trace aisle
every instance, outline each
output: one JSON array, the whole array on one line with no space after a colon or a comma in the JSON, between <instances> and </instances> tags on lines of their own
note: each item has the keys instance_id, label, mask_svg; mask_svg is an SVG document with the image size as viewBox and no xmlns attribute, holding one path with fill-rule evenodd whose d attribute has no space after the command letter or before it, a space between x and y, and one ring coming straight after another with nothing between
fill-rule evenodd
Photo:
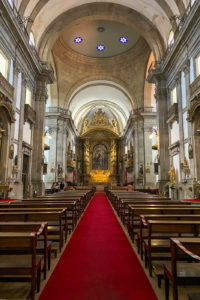
<instances>
[{"instance_id":1,"label":"aisle","mask_svg":"<svg viewBox=\"0 0 200 300\"><path fill-rule=\"evenodd\" d=\"M156 300L157 298L133 250L111 208L105 195L97 192L88 207L68 244L52 275L47 283L39 300Z\"/></svg>"}]
</instances>

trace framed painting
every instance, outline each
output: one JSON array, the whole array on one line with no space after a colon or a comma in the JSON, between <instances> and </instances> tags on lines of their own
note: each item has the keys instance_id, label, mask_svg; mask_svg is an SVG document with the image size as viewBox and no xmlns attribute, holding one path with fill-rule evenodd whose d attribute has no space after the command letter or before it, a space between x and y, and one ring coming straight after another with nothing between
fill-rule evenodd
<instances>
[{"instance_id":1,"label":"framed painting","mask_svg":"<svg viewBox=\"0 0 200 300\"><path fill-rule=\"evenodd\" d=\"M93 148L92 159L92 169L99 170L107 170L108 168L108 152L106 146L102 144L98 144Z\"/></svg>"}]
</instances>

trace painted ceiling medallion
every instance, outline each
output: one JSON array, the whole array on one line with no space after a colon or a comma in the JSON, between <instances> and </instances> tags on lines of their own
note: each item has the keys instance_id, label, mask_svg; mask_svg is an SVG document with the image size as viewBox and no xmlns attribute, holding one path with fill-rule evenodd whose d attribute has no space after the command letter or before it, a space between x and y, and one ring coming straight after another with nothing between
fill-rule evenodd
<instances>
[{"instance_id":1,"label":"painted ceiling medallion","mask_svg":"<svg viewBox=\"0 0 200 300\"><path fill-rule=\"evenodd\" d=\"M82 43L83 39L82 37L76 37L74 40L74 42L78 44Z\"/></svg>"},{"instance_id":2,"label":"painted ceiling medallion","mask_svg":"<svg viewBox=\"0 0 200 300\"><path fill-rule=\"evenodd\" d=\"M121 37L119 40L121 43L126 44L128 41L129 40L125 37Z\"/></svg>"},{"instance_id":3,"label":"painted ceiling medallion","mask_svg":"<svg viewBox=\"0 0 200 300\"><path fill-rule=\"evenodd\" d=\"M104 51L105 50L105 46L103 45L98 45L97 48L98 51Z\"/></svg>"}]
</instances>

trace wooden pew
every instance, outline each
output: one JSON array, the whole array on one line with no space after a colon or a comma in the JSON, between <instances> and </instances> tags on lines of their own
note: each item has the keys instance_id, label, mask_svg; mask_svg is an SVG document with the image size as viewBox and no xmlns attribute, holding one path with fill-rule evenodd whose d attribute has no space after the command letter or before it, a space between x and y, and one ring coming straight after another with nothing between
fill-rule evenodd
<instances>
[{"instance_id":1,"label":"wooden pew","mask_svg":"<svg viewBox=\"0 0 200 300\"><path fill-rule=\"evenodd\" d=\"M177 205L169 206L154 206L149 206L145 205L141 206L131 206L130 204L129 209L129 218L127 226L129 234L133 241L134 243L134 235L138 233L139 229L139 216L142 215L153 214L166 215L180 215L189 214L187 213L193 214L200 215L200 206L198 205L184 206L175 206Z\"/></svg>"},{"instance_id":2,"label":"wooden pew","mask_svg":"<svg viewBox=\"0 0 200 300\"><path fill-rule=\"evenodd\" d=\"M37 206L44 207L59 207L66 208L67 210L67 214L68 220L71 220L72 224L72 230L74 229L76 224L82 213L81 204L79 200L65 199L60 200L56 199L50 199L46 200L41 200L29 201L31 200L25 201L21 201L23 202L19 204L22 205L33 207L39 207ZM13 204L16 205L18 205L18 203Z\"/></svg>"},{"instance_id":3,"label":"wooden pew","mask_svg":"<svg viewBox=\"0 0 200 300\"><path fill-rule=\"evenodd\" d=\"M37 203L37 204L42 203L46 203L51 204L49 203L55 204L60 203L65 204L72 203L76 202L76 213L78 214L78 218L80 217L84 210L84 206L83 202L81 202L80 198L74 198L69 197L71 198L46 198L48 199L42 198L38 199L40 198L31 199L27 200L28 199L23 199L20 203ZM19 203L19 202L18 202L15 204Z\"/></svg>"},{"instance_id":4,"label":"wooden pew","mask_svg":"<svg viewBox=\"0 0 200 300\"><path fill-rule=\"evenodd\" d=\"M12 213L25 212L29 213L33 212L37 213L38 212L46 212L44 213L53 212L59 212L65 210L66 208L59 207L51 208L47 207L49 208L37 207L38 208L24 207L21 208L17 207L11 207L7 208L0 208L0 213L6 212L14 212ZM65 213L62 218L62 222L61 226L62 226L65 233L65 243L67 240L67 231L68 227L67 218L67 211L66 209ZM48 224L49 228L49 234L53 233L53 231L55 231L57 225L53 222L51 224L50 220Z\"/></svg>"},{"instance_id":5,"label":"wooden pew","mask_svg":"<svg viewBox=\"0 0 200 300\"><path fill-rule=\"evenodd\" d=\"M170 242L169 237L176 237L183 234L185 235L196 237L200 234L200 221L194 221L160 220L149 220L147 223L148 239L144 240L145 256L145 267L148 263L149 273L152 277L152 260L168 260L170 257Z\"/></svg>"},{"instance_id":6,"label":"wooden pew","mask_svg":"<svg viewBox=\"0 0 200 300\"><path fill-rule=\"evenodd\" d=\"M11 233L18 232L28 232L28 233L32 232L36 232L38 240L37 243L37 254L42 254L44 257L44 279L46 279L47 268L47 266L50 271L51 253L52 242L48 242L47 235L48 231L46 222L40 223L42 222L0 222L0 232L13 232ZM7 254L9 250L5 250L8 251L4 254ZM43 238L39 240L40 236L41 237ZM22 254L26 252L22 251ZM16 252L16 250L13 251Z\"/></svg>"},{"instance_id":7,"label":"wooden pew","mask_svg":"<svg viewBox=\"0 0 200 300\"><path fill-rule=\"evenodd\" d=\"M66 221L66 209L62 209L64 210L56 211L42 211L34 212L30 211L22 212L0 212L0 222L15 222L19 221L24 222L36 222L34 221L48 222L48 229L49 227L49 223L57 228L55 232L54 233L53 231L51 236L51 231L49 231L49 239L54 241L58 241L59 243L59 249L61 253L61 251L63 244L63 230L62 221L64 217ZM65 229L67 233L67 223L65 223Z\"/></svg>"},{"instance_id":8,"label":"wooden pew","mask_svg":"<svg viewBox=\"0 0 200 300\"><path fill-rule=\"evenodd\" d=\"M30 299L33 300L35 299L36 279L37 277L37 287L39 291L40 285L41 262L42 256L36 255L37 239L36 233L14 233L0 232L0 275L3 275L6 279L6 275L8 277L19 275L21 281L29 279L30 283L31 281ZM14 250L16 249L20 250L25 250L32 255L18 255L17 253L14 255L2 255L1 251L5 252L7 250Z\"/></svg>"},{"instance_id":9,"label":"wooden pew","mask_svg":"<svg viewBox=\"0 0 200 300\"><path fill-rule=\"evenodd\" d=\"M169 300L169 280L172 284L173 296L173 300L178 300L178 288L177 290L178 285L199 285L200 281L200 263L199 265L200 259L200 238L171 238L171 262L164 265L164 269L165 287L165 300ZM187 258L190 262L180 262L180 260L183 260L183 256ZM190 299L195 299L194 297ZM198 299L200 298L195 298Z\"/></svg>"},{"instance_id":10,"label":"wooden pew","mask_svg":"<svg viewBox=\"0 0 200 300\"><path fill-rule=\"evenodd\" d=\"M116 195L113 201L113 205L117 212L118 212L120 207L120 203L123 199L125 202L125 200L129 201L133 200L142 201L157 200L170 201L170 199L165 197L161 197L154 195L147 195L145 194L141 195L134 194L136 195L126 195L122 194L120 195Z\"/></svg>"},{"instance_id":11,"label":"wooden pew","mask_svg":"<svg viewBox=\"0 0 200 300\"><path fill-rule=\"evenodd\" d=\"M148 238L147 231L147 227L149 219L150 220L173 220L192 221L200 221L200 215L195 215L191 214L191 211L187 211L185 212L189 214L181 215L158 215L140 215L140 229L137 235L137 241L138 253L142 254L141 255L141 259L143 259L143 240Z\"/></svg>"},{"instance_id":12,"label":"wooden pew","mask_svg":"<svg viewBox=\"0 0 200 300\"><path fill-rule=\"evenodd\" d=\"M148 205L146 206L155 205L170 205L168 206L177 205L190 205L192 204L188 202L168 200L149 199L143 200L128 199L126 200L122 199L121 201L120 199L120 204L118 210L118 214L125 225L128 220L129 214L129 210L128 206L131 205L135 206L136 205Z\"/></svg>"},{"instance_id":13,"label":"wooden pew","mask_svg":"<svg viewBox=\"0 0 200 300\"><path fill-rule=\"evenodd\" d=\"M35 201L31 202L32 201L22 201L24 202L11 203L13 202L8 203L0 204L0 209L9 208L54 208L61 209L66 208L67 210L67 214L68 230L69 232L73 231L77 223L78 219L80 216L80 212L78 208L77 203L76 201L59 202L37 201L39 202ZM71 229L70 227L71 225Z\"/></svg>"},{"instance_id":14,"label":"wooden pew","mask_svg":"<svg viewBox=\"0 0 200 300\"><path fill-rule=\"evenodd\" d=\"M126 196L128 195L130 197L134 197L138 195L138 196L143 195L146 193L134 192L135 191L131 192L125 191L124 190L122 191L112 190L114 191L108 190L106 193L107 196L109 200L112 204L115 209L115 203L120 197L121 196ZM147 193L146 196L148 195Z\"/></svg>"},{"instance_id":15,"label":"wooden pew","mask_svg":"<svg viewBox=\"0 0 200 300\"><path fill-rule=\"evenodd\" d=\"M63 192L61 193L57 193L49 196L34 198L30 199L31 201L35 199L45 200L46 199L53 200L58 199L62 201L63 200L79 200L84 209L85 207L91 198L92 196L91 192L85 193L71 193L66 195L64 191L64 194Z\"/></svg>"}]
</instances>

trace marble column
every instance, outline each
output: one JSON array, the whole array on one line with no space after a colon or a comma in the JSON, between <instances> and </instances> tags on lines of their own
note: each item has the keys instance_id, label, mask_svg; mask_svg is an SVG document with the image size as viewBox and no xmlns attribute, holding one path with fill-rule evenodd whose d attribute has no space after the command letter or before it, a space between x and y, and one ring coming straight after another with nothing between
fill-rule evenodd
<instances>
[{"instance_id":1,"label":"marble column","mask_svg":"<svg viewBox=\"0 0 200 300\"><path fill-rule=\"evenodd\" d=\"M45 191L45 187L42 178L43 173L44 153L43 145L44 135L44 126L45 108L47 96L47 90L46 88L47 82L46 78L40 77L42 78L39 78L36 84L35 106L36 116L36 122L34 127L33 142L33 156L32 175L32 179L33 191L36 191L37 195L42 195Z\"/></svg>"},{"instance_id":2,"label":"marble column","mask_svg":"<svg viewBox=\"0 0 200 300\"><path fill-rule=\"evenodd\" d=\"M169 149L168 151L169 143L169 138L167 120L167 113L168 109L167 102L167 98L166 81L162 79L160 79L160 80L156 82L156 88L155 95L157 102L157 111L158 121L159 143L159 159L160 163L159 168L159 178L158 185L161 192L162 192L167 181L169 181L169 177L168 173L170 164L169 161Z\"/></svg>"},{"instance_id":3,"label":"marble column","mask_svg":"<svg viewBox=\"0 0 200 300\"><path fill-rule=\"evenodd\" d=\"M136 188L143 188L145 185L145 172L144 168L145 164L145 154L144 150L145 146L144 141L144 121L142 117L140 116L138 117L136 117L134 121L135 127L134 125L135 131L135 166L136 184Z\"/></svg>"}]
</instances>

